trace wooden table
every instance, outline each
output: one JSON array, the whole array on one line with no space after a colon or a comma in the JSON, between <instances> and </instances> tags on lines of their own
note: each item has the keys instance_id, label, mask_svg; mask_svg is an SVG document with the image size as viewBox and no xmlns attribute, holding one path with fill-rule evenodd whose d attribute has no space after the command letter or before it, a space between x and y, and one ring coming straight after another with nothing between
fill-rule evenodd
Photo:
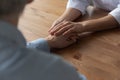
<instances>
[{"instance_id":1,"label":"wooden table","mask_svg":"<svg viewBox=\"0 0 120 80\"><path fill-rule=\"evenodd\" d=\"M119 77L120 71L120 33L119 29L113 29L107 31L99 32L86 36L82 38L75 44L67 48L57 51L62 57L74 65L78 71L85 75L88 79L89 80L120 80L120 75ZM39 38L42 37L46 37L48 34L48 30L55 19L56 19L62 14L65 9L65 6L67 2L67 0L35 0L34 3L33 3L26 8L25 13L22 17L20 21L19 28L23 33L27 40L28 41L34 40ZM98 14L102 11L99 12L99 10L95 10L97 11L93 14L96 16L89 17L87 16L79 20L80 21L88 19L92 19L101 17L106 15L107 12L103 11L100 15ZM101 26L103 25L105 24L101 24Z\"/></svg>"}]
</instances>

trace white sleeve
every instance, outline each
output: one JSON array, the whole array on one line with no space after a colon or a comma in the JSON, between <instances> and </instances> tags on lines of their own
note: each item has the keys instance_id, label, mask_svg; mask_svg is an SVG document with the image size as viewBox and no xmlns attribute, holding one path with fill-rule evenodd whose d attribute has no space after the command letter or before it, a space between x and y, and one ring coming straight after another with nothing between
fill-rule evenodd
<instances>
[{"instance_id":1,"label":"white sleeve","mask_svg":"<svg viewBox=\"0 0 120 80\"><path fill-rule=\"evenodd\" d=\"M110 14L114 17L119 24L120 24L120 1L117 7L117 8L114 9L114 10L109 13Z\"/></svg>"},{"instance_id":2,"label":"white sleeve","mask_svg":"<svg viewBox=\"0 0 120 80\"><path fill-rule=\"evenodd\" d=\"M68 0L67 7L68 8L73 8L77 9L82 12L83 16L85 14L86 10L86 9L89 5L89 2L86 0Z\"/></svg>"}]
</instances>

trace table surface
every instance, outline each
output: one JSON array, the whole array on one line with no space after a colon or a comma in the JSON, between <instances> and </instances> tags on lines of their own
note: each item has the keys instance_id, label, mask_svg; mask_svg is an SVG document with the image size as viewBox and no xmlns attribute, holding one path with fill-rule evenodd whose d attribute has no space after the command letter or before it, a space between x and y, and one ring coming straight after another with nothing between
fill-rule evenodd
<instances>
[{"instance_id":1,"label":"table surface","mask_svg":"<svg viewBox=\"0 0 120 80\"><path fill-rule=\"evenodd\" d=\"M67 48L58 51L55 53L59 53L59 55L63 57L63 58L71 63L75 66L78 71L85 75L88 79L89 80L120 80L120 75L119 77L120 71L120 33L119 29L113 29L111 30L110 30L99 32L85 36L82 38L75 44ZM27 40L27 41L31 41L37 39L41 37L46 37L48 34L48 30L51 26L54 20L55 20L62 14L65 9L67 1L68 0L35 0L33 3L27 6L25 11L24 14L20 20L19 27L19 28L23 33ZM90 18L91 17L87 17L87 16L79 20L80 21L88 19L92 19L101 17L106 15L107 13L103 11L100 15L98 14L102 11L96 11L94 16ZM102 27L102 24L101 25Z\"/></svg>"}]
</instances>

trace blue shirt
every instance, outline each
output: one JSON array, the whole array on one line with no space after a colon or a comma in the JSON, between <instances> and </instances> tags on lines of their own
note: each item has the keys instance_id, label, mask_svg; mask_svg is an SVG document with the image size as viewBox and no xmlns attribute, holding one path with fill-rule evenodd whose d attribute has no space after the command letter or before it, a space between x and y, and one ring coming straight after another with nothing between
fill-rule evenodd
<instances>
[{"instance_id":1,"label":"blue shirt","mask_svg":"<svg viewBox=\"0 0 120 80\"><path fill-rule=\"evenodd\" d=\"M78 73L77 72L70 64L66 62L61 58L58 56L49 53L49 47L47 43L48 42L43 39L39 39L30 43L27 44L27 47L26 45L26 41L25 39L19 30L14 26L8 23L1 21L0 22L0 80L86 80L84 76Z\"/></svg>"}]
</instances>

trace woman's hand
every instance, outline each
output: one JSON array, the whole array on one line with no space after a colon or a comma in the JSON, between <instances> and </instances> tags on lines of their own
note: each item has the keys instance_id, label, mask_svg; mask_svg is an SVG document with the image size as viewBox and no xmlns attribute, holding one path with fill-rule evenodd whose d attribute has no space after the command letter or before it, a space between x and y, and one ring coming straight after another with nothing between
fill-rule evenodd
<instances>
[{"instance_id":1,"label":"woman's hand","mask_svg":"<svg viewBox=\"0 0 120 80\"><path fill-rule=\"evenodd\" d=\"M84 31L85 25L85 23L83 22L72 22L68 21L64 21L59 24L55 26L57 27L52 28L52 30L50 32L51 35L59 36L62 35L68 35L74 33L78 34Z\"/></svg>"},{"instance_id":2,"label":"woman's hand","mask_svg":"<svg viewBox=\"0 0 120 80\"><path fill-rule=\"evenodd\" d=\"M70 8L66 9L64 13L55 21L54 22L52 26L49 30L50 34L51 32L51 31L57 27L59 26L56 26L62 23L62 22L69 21L73 21L80 16L82 16L81 12L78 10L74 8Z\"/></svg>"},{"instance_id":3,"label":"woman's hand","mask_svg":"<svg viewBox=\"0 0 120 80\"><path fill-rule=\"evenodd\" d=\"M59 18L53 22L52 26L49 30L48 32L52 32L50 31L56 27L56 26L64 21L64 19L61 19Z\"/></svg>"}]
</instances>

